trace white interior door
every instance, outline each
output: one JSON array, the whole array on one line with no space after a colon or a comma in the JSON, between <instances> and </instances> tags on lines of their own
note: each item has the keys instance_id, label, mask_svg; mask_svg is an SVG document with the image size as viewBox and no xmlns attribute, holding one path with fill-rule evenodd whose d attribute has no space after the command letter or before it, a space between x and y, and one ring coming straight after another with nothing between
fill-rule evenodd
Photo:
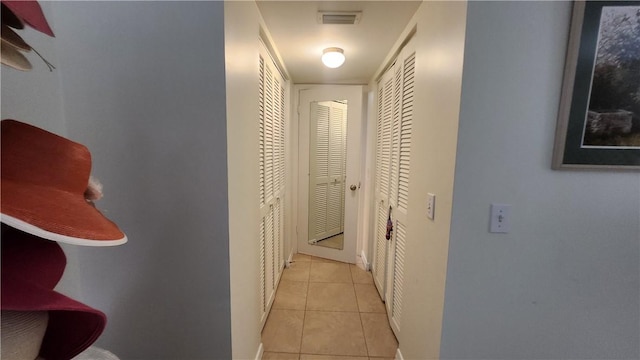
<instances>
[{"instance_id":1,"label":"white interior door","mask_svg":"<svg viewBox=\"0 0 640 360\"><path fill-rule=\"evenodd\" d=\"M374 251L374 265L373 269L375 283L386 304L390 324L395 334L399 336L401 327L402 299L404 288L404 268L407 240L406 235L409 227L408 212L411 148L411 141L413 117L415 66L415 49L412 40L401 51L394 65L384 74L379 83L378 96L379 101L378 112L376 150L376 198L378 206L378 215L376 219L376 241ZM388 217L390 216L394 227L390 239L386 239Z\"/></svg>"},{"instance_id":2,"label":"white interior door","mask_svg":"<svg viewBox=\"0 0 640 360\"><path fill-rule=\"evenodd\" d=\"M409 227L408 216L409 186L411 158L411 145L413 114L415 68L415 52L411 41L402 51L399 58L401 62L395 71L394 80L396 87L396 97L392 130L392 165L390 202L393 209L392 218L394 225L393 237L389 247L388 265L390 269L386 299L387 312L393 331L399 336L401 325L402 303L404 288L404 267L407 241L406 234Z\"/></svg>"},{"instance_id":3,"label":"white interior door","mask_svg":"<svg viewBox=\"0 0 640 360\"><path fill-rule=\"evenodd\" d=\"M282 251L284 241L283 228L285 169L285 82L264 46L260 46L260 52L258 60L259 72L258 86L259 100L258 126L259 136L258 156L259 160L259 203L261 220L259 245L260 251L260 294L261 324L264 324L275 297L275 292L284 264Z\"/></svg>"},{"instance_id":4,"label":"white interior door","mask_svg":"<svg viewBox=\"0 0 640 360\"><path fill-rule=\"evenodd\" d=\"M298 112L299 118L298 167L299 171L298 190L298 217L297 236L298 252L344 262L356 263L357 224L360 172L363 86L319 85L300 90ZM310 241L310 230L316 227L327 229L325 235L342 227L344 234L344 242L343 249L336 249L314 245ZM335 140L343 136L346 143L345 152L331 151L311 142L310 131L327 133L320 136L330 137L332 129L335 134L331 135ZM338 122L340 110L338 106L326 108L327 102L333 102L337 100L346 100L346 122L343 129L338 126L323 125L318 129L319 123L330 122L332 117ZM331 202L344 202L344 212L341 216L334 212L323 211L324 206L323 201L327 204ZM310 157L317 162L326 162L326 172L324 165L317 167L323 169L312 174ZM312 114L319 111L327 116L316 123L311 121ZM339 162L344 162L345 172L342 176L338 174ZM310 197L310 191L317 191L321 194L316 197ZM327 139L327 147L332 145ZM332 144L337 149L337 141ZM310 180L315 177L315 184ZM355 190L350 190L353 184ZM311 218L309 214L315 212ZM323 227L322 222L326 222Z\"/></svg>"},{"instance_id":5,"label":"white interior door","mask_svg":"<svg viewBox=\"0 0 640 360\"><path fill-rule=\"evenodd\" d=\"M382 299L385 300L387 279L387 262L389 242L386 238L387 224L390 210L389 197L391 165L391 133L393 110L394 81L393 76L395 64L383 75L378 84L378 107L376 133L376 162L375 195L376 206L374 256L372 267L374 282Z\"/></svg>"}]
</instances>

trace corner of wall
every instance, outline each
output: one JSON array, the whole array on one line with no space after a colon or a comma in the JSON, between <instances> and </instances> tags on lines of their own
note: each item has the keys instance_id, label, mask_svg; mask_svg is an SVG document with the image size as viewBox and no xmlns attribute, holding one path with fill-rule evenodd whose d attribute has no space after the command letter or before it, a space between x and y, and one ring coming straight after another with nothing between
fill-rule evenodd
<instances>
[{"instance_id":1,"label":"corner of wall","mask_svg":"<svg viewBox=\"0 0 640 360\"><path fill-rule=\"evenodd\" d=\"M401 328L399 339L400 354L410 358L439 358L440 350L445 287L451 223L455 169L462 84L467 2L436 2L424 1L406 31L417 29L413 39L416 50L416 75L414 92L420 100L414 103L413 121L411 147L411 172L409 185L408 226L405 259L405 283L412 284L404 289L402 308ZM426 207L428 192L437 195L437 206L435 220L428 219Z\"/></svg>"},{"instance_id":2,"label":"corner of wall","mask_svg":"<svg viewBox=\"0 0 640 360\"><path fill-rule=\"evenodd\" d=\"M258 112L258 94L257 90L260 18L255 2L238 2L224 2L225 14L225 37L228 161L229 177L229 205L230 243L229 247L230 267L232 348L233 358L250 359L261 353L260 341L259 276L259 252L257 239L259 239L259 208L256 201L259 197L257 176L258 166L258 133L255 119ZM257 88L253 94L246 89ZM255 172L256 176L246 176Z\"/></svg>"}]
</instances>

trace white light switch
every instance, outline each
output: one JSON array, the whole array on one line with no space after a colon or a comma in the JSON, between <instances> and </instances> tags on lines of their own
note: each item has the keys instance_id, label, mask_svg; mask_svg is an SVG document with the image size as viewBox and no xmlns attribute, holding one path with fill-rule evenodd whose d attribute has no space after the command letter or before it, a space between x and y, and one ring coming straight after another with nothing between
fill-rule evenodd
<instances>
[{"instance_id":1,"label":"white light switch","mask_svg":"<svg viewBox=\"0 0 640 360\"><path fill-rule=\"evenodd\" d=\"M511 205L507 204L491 204L490 225L490 233L508 233L510 230L510 211Z\"/></svg>"},{"instance_id":2,"label":"white light switch","mask_svg":"<svg viewBox=\"0 0 640 360\"><path fill-rule=\"evenodd\" d=\"M427 217L432 220L434 219L435 209L435 195L431 193L428 193L427 206Z\"/></svg>"}]
</instances>

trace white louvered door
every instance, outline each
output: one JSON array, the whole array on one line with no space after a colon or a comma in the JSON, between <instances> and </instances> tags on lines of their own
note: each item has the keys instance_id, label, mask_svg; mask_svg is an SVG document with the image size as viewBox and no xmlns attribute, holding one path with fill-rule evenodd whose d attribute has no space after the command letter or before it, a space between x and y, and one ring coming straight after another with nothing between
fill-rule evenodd
<instances>
[{"instance_id":1,"label":"white louvered door","mask_svg":"<svg viewBox=\"0 0 640 360\"><path fill-rule=\"evenodd\" d=\"M259 101L259 152L259 203L261 216L259 245L260 257L260 298L261 320L263 326L275 295L275 291L284 265L283 256L283 222L284 214L283 203L285 179L284 167L285 151L284 141L285 123L285 82L270 57L266 49L261 45L259 60L259 77L258 81Z\"/></svg>"},{"instance_id":2,"label":"white louvered door","mask_svg":"<svg viewBox=\"0 0 640 360\"><path fill-rule=\"evenodd\" d=\"M402 303L404 285L404 267L406 251L408 220L409 181L410 174L411 142L413 115L415 72L415 51L408 45L401 54L401 63L396 70L395 76L396 90L396 97L394 113L392 157L392 188L390 200L393 208L392 215L394 226L393 238L390 244L390 251L388 259L390 285L387 289L387 311L392 329L399 336L401 325Z\"/></svg>"},{"instance_id":3,"label":"white louvered door","mask_svg":"<svg viewBox=\"0 0 640 360\"><path fill-rule=\"evenodd\" d=\"M402 300L404 286L404 268L407 239L406 235L409 227L408 212L410 166L414 95L415 65L415 51L411 40L399 54L394 65L383 76L379 85L379 107L378 111L376 177L376 198L378 210L376 221L376 241L374 251L374 278L379 291L385 301L390 324L397 337L401 328ZM393 226L392 237L388 242L385 237L390 207Z\"/></svg>"},{"instance_id":4,"label":"white louvered door","mask_svg":"<svg viewBox=\"0 0 640 360\"><path fill-rule=\"evenodd\" d=\"M313 232L309 236L309 241L318 241L342 233L344 229L344 205L346 170L346 115L347 109L346 105L335 101L325 101L311 103L311 111L315 116L310 117L310 127L314 129L316 136L310 138L310 162L309 166L310 176L309 227Z\"/></svg>"},{"instance_id":5,"label":"white louvered door","mask_svg":"<svg viewBox=\"0 0 640 360\"><path fill-rule=\"evenodd\" d=\"M388 242L385 238L386 234L387 220L389 212L389 196L390 174L391 152L391 131L393 111L393 97L394 83L393 72L394 66L382 77L378 84L378 108L376 134L376 166L375 189L376 213L374 255L372 270L375 284L383 300L385 300L386 292L387 270Z\"/></svg>"}]
</instances>

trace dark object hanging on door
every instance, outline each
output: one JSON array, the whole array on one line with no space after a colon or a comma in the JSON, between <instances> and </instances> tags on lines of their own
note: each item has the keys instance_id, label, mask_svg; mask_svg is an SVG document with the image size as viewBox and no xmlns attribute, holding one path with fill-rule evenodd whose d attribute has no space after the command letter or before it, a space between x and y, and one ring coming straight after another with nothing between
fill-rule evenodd
<instances>
[{"instance_id":1,"label":"dark object hanging on door","mask_svg":"<svg viewBox=\"0 0 640 360\"><path fill-rule=\"evenodd\" d=\"M391 233L393 230L393 223L391 217L391 212L392 208L390 205L389 210L387 224L386 236L385 236L387 240L390 240L391 238Z\"/></svg>"}]
</instances>

